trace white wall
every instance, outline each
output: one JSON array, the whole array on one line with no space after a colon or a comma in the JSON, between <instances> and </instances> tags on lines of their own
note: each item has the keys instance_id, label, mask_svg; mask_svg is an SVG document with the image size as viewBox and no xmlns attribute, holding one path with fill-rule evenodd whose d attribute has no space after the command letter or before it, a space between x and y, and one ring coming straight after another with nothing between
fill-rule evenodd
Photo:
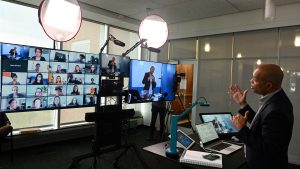
<instances>
[{"instance_id":1,"label":"white wall","mask_svg":"<svg viewBox=\"0 0 300 169\"><path fill-rule=\"evenodd\" d=\"M295 25L300 25L300 2L299 4L295 4L277 7L276 8L276 18L272 21L264 21L263 14L263 10L257 10L240 13L221 16L204 19L186 22L175 24L169 25L169 39L174 39L190 37L194 37L206 35L220 34L232 32L237 32L244 31L261 29L275 27L281 27Z\"/></svg>"}]
</instances>

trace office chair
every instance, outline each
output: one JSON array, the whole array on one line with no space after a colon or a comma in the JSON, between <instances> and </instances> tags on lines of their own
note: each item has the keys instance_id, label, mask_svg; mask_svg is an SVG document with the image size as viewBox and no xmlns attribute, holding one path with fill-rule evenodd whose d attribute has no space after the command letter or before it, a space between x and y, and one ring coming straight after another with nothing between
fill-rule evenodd
<instances>
[{"instance_id":1,"label":"office chair","mask_svg":"<svg viewBox=\"0 0 300 169\"><path fill-rule=\"evenodd\" d=\"M13 151L14 151L13 146L13 132L11 131L9 136L3 137L5 138L0 138L0 154L2 151L2 144L7 143L9 142L10 144L10 161L12 164L14 160Z\"/></svg>"}]
</instances>

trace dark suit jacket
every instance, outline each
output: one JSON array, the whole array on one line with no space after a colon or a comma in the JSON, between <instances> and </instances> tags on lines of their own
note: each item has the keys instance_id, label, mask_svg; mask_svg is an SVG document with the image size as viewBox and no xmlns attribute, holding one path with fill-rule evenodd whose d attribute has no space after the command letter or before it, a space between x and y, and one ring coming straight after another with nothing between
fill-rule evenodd
<instances>
[{"instance_id":1,"label":"dark suit jacket","mask_svg":"<svg viewBox=\"0 0 300 169\"><path fill-rule=\"evenodd\" d=\"M115 63L114 65L112 60L109 60L108 65L109 69L111 69L112 71L113 67L115 71L117 68L116 64Z\"/></svg>"},{"instance_id":2,"label":"dark suit jacket","mask_svg":"<svg viewBox=\"0 0 300 169\"><path fill-rule=\"evenodd\" d=\"M146 86L144 86L143 90L149 90L150 86L150 81L149 76L150 78L150 72L147 72L147 74L146 72L142 81L142 83ZM154 81L152 81L152 91L156 86L156 82Z\"/></svg>"},{"instance_id":3,"label":"dark suit jacket","mask_svg":"<svg viewBox=\"0 0 300 169\"><path fill-rule=\"evenodd\" d=\"M6 125L7 123L8 121L9 123L9 120L5 113L0 113L0 127L2 127Z\"/></svg>"},{"instance_id":4,"label":"dark suit jacket","mask_svg":"<svg viewBox=\"0 0 300 169\"><path fill-rule=\"evenodd\" d=\"M255 120L251 129L245 126L239 131L237 136L241 141L245 143L246 147L246 156L247 164L250 169L270 169L274 168L287 169L288 167L288 149L289 143L291 139L294 119L293 114L293 106L285 93L282 89L275 94L264 104ZM239 113L243 115L247 111L249 111L249 115L248 122L251 123L255 115L255 113L248 104L247 106L240 110L239 109Z\"/></svg>"}]
</instances>

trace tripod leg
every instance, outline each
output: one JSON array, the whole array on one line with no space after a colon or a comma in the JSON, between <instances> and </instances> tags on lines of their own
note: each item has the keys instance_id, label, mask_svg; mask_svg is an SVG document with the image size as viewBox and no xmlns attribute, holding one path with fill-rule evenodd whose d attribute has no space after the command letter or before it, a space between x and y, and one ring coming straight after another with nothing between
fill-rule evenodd
<instances>
[{"instance_id":1,"label":"tripod leg","mask_svg":"<svg viewBox=\"0 0 300 169\"><path fill-rule=\"evenodd\" d=\"M179 94L177 90L177 92L178 98L180 102L182 108L185 110L185 108ZM195 130L194 130L189 117L188 117L187 118L188 122L193 132L194 134L195 132ZM187 115L188 116L188 113Z\"/></svg>"},{"instance_id":2,"label":"tripod leg","mask_svg":"<svg viewBox=\"0 0 300 169\"><path fill-rule=\"evenodd\" d=\"M140 161L144 169L150 169L146 163L142 156L138 150L139 149L135 146L137 145L131 144L130 145L126 145L125 148L125 150L118 156L114 162L114 167L117 168L118 168L118 165L117 165L121 157L127 153L130 148L134 148L133 149L137 157Z\"/></svg>"},{"instance_id":3,"label":"tripod leg","mask_svg":"<svg viewBox=\"0 0 300 169\"><path fill-rule=\"evenodd\" d=\"M116 169L117 168L119 167L117 165L121 157L126 154L130 147L131 146L125 146L125 150L123 150L123 152L119 155L117 157L113 163L113 165Z\"/></svg>"}]
</instances>

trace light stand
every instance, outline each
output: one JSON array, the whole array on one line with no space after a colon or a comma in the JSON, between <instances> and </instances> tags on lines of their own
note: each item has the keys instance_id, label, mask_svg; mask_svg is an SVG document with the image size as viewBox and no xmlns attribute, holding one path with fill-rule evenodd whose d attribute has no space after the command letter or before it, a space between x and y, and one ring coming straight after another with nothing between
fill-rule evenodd
<instances>
[{"instance_id":1,"label":"light stand","mask_svg":"<svg viewBox=\"0 0 300 169\"><path fill-rule=\"evenodd\" d=\"M184 112L183 112L179 115L172 115L171 118L171 136L170 145L166 150L166 156L170 158L177 159L179 158L179 152L176 146L177 144L177 126L178 120L179 120L183 117L189 112L193 109L192 108L198 105L201 106L206 106L210 105L206 102L200 102L199 100L195 102L190 106L191 107L186 108Z\"/></svg>"},{"instance_id":2,"label":"light stand","mask_svg":"<svg viewBox=\"0 0 300 169\"><path fill-rule=\"evenodd\" d=\"M79 168L78 166L80 161L87 158L93 158L92 169L98 169L98 159L100 158L100 154L103 153L109 152L115 150L111 148L109 148L101 150L99 144L100 144L99 133L100 122L99 118L104 118L99 115L101 112L105 112L104 108L101 109L101 97L100 90L99 88L97 96L97 100L95 108L95 113L86 113L86 121L91 122L95 122L96 129L95 132L95 136L93 140L92 141L92 152L90 153L84 154L73 158L73 160L70 166L69 165L69 169L74 169ZM109 41L113 41L116 45L122 46L126 45L122 42L118 40L113 36L109 35L103 46L101 48L99 53L99 57L98 64L101 57L103 51L106 46L108 45ZM99 69L99 87L101 82L101 78L100 67ZM117 102L121 102L119 98Z\"/></svg>"}]
</instances>

